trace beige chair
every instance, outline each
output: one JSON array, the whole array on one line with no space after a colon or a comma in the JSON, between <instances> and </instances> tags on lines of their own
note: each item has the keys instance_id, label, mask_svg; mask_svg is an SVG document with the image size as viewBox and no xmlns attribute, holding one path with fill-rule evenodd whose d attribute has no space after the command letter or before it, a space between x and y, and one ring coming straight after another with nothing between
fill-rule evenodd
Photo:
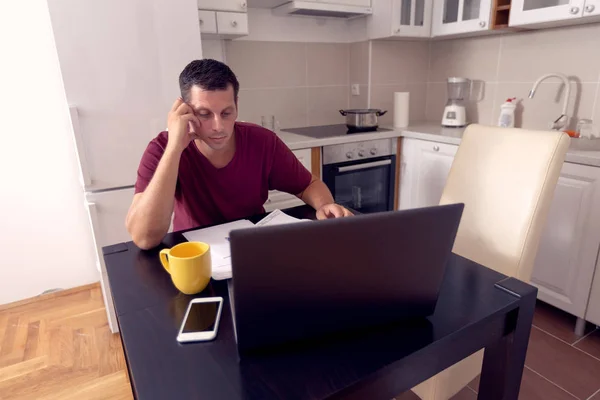
<instances>
[{"instance_id":1,"label":"beige chair","mask_svg":"<svg viewBox=\"0 0 600 400\"><path fill-rule=\"evenodd\" d=\"M505 274L526 281L530 280L540 238L569 143L568 135L555 131L535 131L470 125L466 130L452 166L439 204L464 203L465 207L453 249L455 253ZM451 398L480 373L483 357L483 349L415 387L413 391L423 400L446 400Z\"/></svg>"}]
</instances>

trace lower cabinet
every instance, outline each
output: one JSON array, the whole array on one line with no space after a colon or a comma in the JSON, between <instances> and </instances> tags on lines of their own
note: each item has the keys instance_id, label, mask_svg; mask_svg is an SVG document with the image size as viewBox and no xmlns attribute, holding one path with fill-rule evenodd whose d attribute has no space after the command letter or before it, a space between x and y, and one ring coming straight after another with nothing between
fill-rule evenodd
<instances>
[{"instance_id":1,"label":"lower cabinet","mask_svg":"<svg viewBox=\"0 0 600 400\"><path fill-rule=\"evenodd\" d=\"M600 244L600 168L568 163L564 163L549 213L546 227L543 232L531 282L539 288L538 298L578 317L585 318L586 312Z\"/></svg>"},{"instance_id":2,"label":"lower cabinet","mask_svg":"<svg viewBox=\"0 0 600 400\"><path fill-rule=\"evenodd\" d=\"M438 205L458 146L414 139L403 139L401 150L400 179L399 190L399 209L405 209Z\"/></svg>"},{"instance_id":3,"label":"lower cabinet","mask_svg":"<svg viewBox=\"0 0 600 400\"><path fill-rule=\"evenodd\" d=\"M595 324L600 326L600 266L597 262L596 270L595 277L594 279L586 313L585 319Z\"/></svg>"},{"instance_id":4,"label":"lower cabinet","mask_svg":"<svg viewBox=\"0 0 600 400\"><path fill-rule=\"evenodd\" d=\"M600 246L600 168L569 163L564 163L545 226L542 235L531 281L539 289L538 298L580 318L588 318L596 323L600 323L600 277L597 276L593 297L589 299ZM399 193L399 208L404 209L427 206L438 204L455 154L459 146L412 139L403 139ZM594 298L597 304L592 304Z\"/></svg>"}]
</instances>

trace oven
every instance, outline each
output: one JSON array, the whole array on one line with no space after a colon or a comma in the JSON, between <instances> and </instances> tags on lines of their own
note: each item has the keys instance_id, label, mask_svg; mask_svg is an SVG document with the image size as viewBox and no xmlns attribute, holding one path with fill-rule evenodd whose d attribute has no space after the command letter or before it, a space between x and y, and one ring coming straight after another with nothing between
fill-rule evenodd
<instances>
[{"instance_id":1,"label":"oven","mask_svg":"<svg viewBox=\"0 0 600 400\"><path fill-rule=\"evenodd\" d=\"M379 139L361 142L347 143L323 147L323 180L332 193L336 203L355 210L361 213L371 213L394 210L395 171L396 157L396 140L390 139Z\"/></svg>"}]
</instances>

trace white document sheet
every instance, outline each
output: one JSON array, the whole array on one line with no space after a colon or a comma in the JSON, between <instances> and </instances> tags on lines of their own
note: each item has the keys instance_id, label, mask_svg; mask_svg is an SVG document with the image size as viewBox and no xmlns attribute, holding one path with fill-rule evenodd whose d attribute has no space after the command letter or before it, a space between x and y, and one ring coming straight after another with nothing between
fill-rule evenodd
<instances>
[{"instance_id":1,"label":"white document sheet","mask_svg":"<svg viewBox=\"0 0 600 400\"><path fill-rule=\"evenodd\" d=\"M212 278L216 280L230 279L232 277L231 258L231 254L229 240L229 233L233 230L254 227L280 225L308 221L310 220L294 218L277 209L264 218L255 225L248 220L242 220L207 228L200 229L183 233L183 236L189 241L195 241L208 243L211 248L212 274Z\"/></svg>"},{"instance_id":2,"label":"white document sheet","mask_svg":"<svg viewBox=\"0 0 600 400\"><path fill-rule=\"evenodd\" d=\"M259 227L262 226L268 226L279 225L307 221L311 221L304 219L299 219L290 216L278 209L276 209L267 216L257 223L255 226Z\"/></svg>"},{"instance_id":3,"label":"white document sheet","mask_svg":"<svg viewBox=\"0 0 600 400\"><path fill-rule=\"evenodd\" d=\"M208 243L211 248L212 274L213 279L218 280L227 279L231 278L231 255L229 243L229 234L232 230L253 227L253 223L247 220L241 220L216 226L183 233L183 236L189 241L196 241Z\"/></svg>"}]
</instances>

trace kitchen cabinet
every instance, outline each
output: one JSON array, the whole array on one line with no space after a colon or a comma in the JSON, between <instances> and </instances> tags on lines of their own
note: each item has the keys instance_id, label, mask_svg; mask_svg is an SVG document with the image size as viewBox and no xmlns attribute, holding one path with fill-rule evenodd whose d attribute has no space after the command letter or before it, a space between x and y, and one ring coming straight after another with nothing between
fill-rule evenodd
<instances>
[{"instance_id":1,"label":"kitchen cabinet","mask_svg":"<svg viewBox=\"0 0 600 400\"><path fill-rule=\"evenodd\" d=\"M248 19L247 14L243 13L223 12L216 12L217 28L219 35L226 36L241 36L248 35Z\"/></svg>"},{"instance_id":2,"label":"kitchen cabinet","mask_svg":"<svg viewBox=\"0 0 600 400\"><path fill-rule=\"evenodd\" d=\"M223 11L240 12L247 12L247 4L246 0L198 0L198 9L205 10Z\"/></svg>"},{"instance_id":3,"label":"kitchen cabinet","mask_svg":"<svg viewBox=\"0 0 600 400\"><path fill-rule=\"evenodd\" d=\"M489 30L490 20L491 14L492 0L434 0L433 6L432 27L432 37L463 34Z\"/></svg>"},{"instance_id":4,"label":"kitchen cabinet","mask_svg":"<svg viewBox=\"0 0 600 400\"><path fill-rule=\"evenodd\" d=\"M246 13L212 11L202 10L198 10L198 14L200 29L202 36L206 38L231 39L247 35L249 34L248 25L248 17Z\"/></svg>"},{"instance_id":5,"label":"kitchen cabinet","mask_svg":"<svg viewBox=\"0 0 600 400\"><path fill-rule=\"evenodd\" d=\"M458 147L457 145L439 143L405 138L402 142L400 171L399 200L399 209L405 209L438 205L454 158Z\"/></svg>"},{"instance_id":6,"label":"kitchen cabinet","mask_svg":"<svg viewBox=\"0 0 600 400\"><path fill-rule=\"evenodd\" d=\"M216 12L212 11L198 10L198 13L200 29L201 34L217 34L217 27Z\"/></svg>"},{"instance_id":7,"label":"kitchen cabinet","mask_svg":"<svg viewBox=\"0 0 600 400\"><path fill-rule=\"evenodd\" d=\"M274 190L269 191L268 199L264 205L266 213L277 209L283 209L301 205L305 203L294 195L287 193ZM304 167L310 171L312 167L312 148L302 149L292 151Z\"/></svg>"},{"instance_id":8,"label":"kitchen cabinet","mask_svg":"<svg viewBox=\"0 0 600 400\"><path fill-rule=\"evenodd\" d=\"M509 24L511 26L520 26L540 24L552 25L552 22L562 22L571 20L572 23L585 22L582 18L586 17L600 16L600 0L512 0Z\"/></svg>"},{"instance_id":9,"label":"kitchen cabinet","mask_svg":"<svg viewBox=\"0 0 600 400\"><path fill-rule=\"evenodd\" d=\"M431 23L433 0L373 0L373 14L367 18L367 26L369 38L374 39L393 37L423 37L428 38L431 34Z\"/></svg>"},{"instance_id":10,"label":"kitchen cabinet","mask_svg":"<svg viewBox=\"0 0 600 400\"><path fill-rule=\"evenodd\" d=\"M543 231L531 281L539 289L538 298L578 317L584 318L594 274L600 243L600 174L600 168L568 163L564 163L561 172L549 213L546 227Z\"/></svg>"},{"instance_id":11,"label":"kitchen cabinet","mask_svg":"<svg viewBox=\"0 0 600 400\"><path fill-rule=\"evenodd\" d=\"M590 297L588 303L588 307L586 313L585 319L597 325L600 325L600 261L596 266L596 271L593 283L592 284L592 289L590 293Z\"/></svg>"}]
</instances>

